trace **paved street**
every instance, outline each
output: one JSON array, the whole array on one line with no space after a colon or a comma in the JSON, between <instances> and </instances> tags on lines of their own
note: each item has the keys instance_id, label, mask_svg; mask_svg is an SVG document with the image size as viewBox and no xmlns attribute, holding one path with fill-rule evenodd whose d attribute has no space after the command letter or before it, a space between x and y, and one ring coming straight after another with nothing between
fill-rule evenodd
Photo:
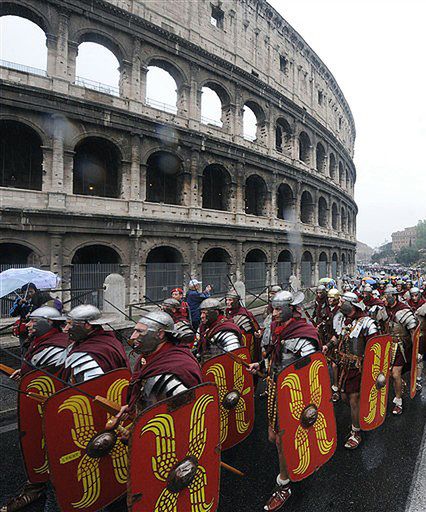
<instances>
[{"instance_id":1,"label":"paved street","mask_svg":"<svg viewBox=\"0 0 426 512\"><path fill-rule=\"evenodd\" d=\"M426 461L417 458L422 445L423 431L426 420L426 388L421 395L412 400L405 399L406 409L402 417L394 418L389 413L385 424L374 432L365 434L365 443L357 452L350 452L343 449L342 444L350 423L349 409L341 402L336 408L339 437L339 446L333 459L314 476L293 486L293 495L287 509L300 512L316 510L320 511L373 512L380 510L391 510L395 512L418 512L422 511L426 493L424 479L413 478L418 473L421 477L426 466ZM241 478L226 472L222 473L220 512L249 511L261 511L278 471L274 447L268 444L266 437L265 401L256 399L257 412L255 429L249 439L241 445L225 453L222 459L247 473L245 478ZM2 500L18 488L25 479L19 448L15 419L10 412L2 418L0 430L2 453L0 469L0 491ZM29 512L42 512L41 502L25 509ZM2 408L10 408L10 402L2 400ZM2 389L2 398L12 398L8 392L5 396ZM1 376L2 382L7 381Z\"/></svg>"}]
</instances>

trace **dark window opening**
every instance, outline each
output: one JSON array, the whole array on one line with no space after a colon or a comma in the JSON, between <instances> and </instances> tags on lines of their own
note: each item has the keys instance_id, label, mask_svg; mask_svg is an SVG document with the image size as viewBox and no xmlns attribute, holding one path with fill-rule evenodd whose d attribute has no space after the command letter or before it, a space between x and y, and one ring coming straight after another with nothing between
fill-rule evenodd
<instances>
[{"instance_id":1,"label":"dark window opening","mask_svg":"<svg viewBox=\"0 0 426 512\"><path fill-rule=\"evenodd\" d=\"M327 225L327 219L328 215L327 208L327 204L324 198L322 196L319 200L318 209L318 222L319 226L324 227L328 226Z\"/></svg>"},{"instance_id":2,"label":"dark window opening","mask_svg":"<svg viewBox=\"0 0 426 512\"><path fill-rule=\"evenodd\" d=\"M323 105L324 97L324 95L322 91L318 91L318 103L319 105Z\"/></svg>"},{"instance_id":3,"label":"dark window opening","mask_svg":"<svg viewBox=\"0 0 426 512\"><path fill-rule=\"evenodd\" d=\"M181 204L181 193L183 186L182 164L179 158L172 154L165 152L159 152L152 155L148 158L147 165L146 196L146 200L152 202L170 204Z\"/></svg>"},{"instance_id":4,"label":"dark window opening","mask_svg":"<svg viewBox=\"0 0 426 512\"><path fill-rule=\"evenodd\" d=\"M305 191L302 195L301 199L301 203L300 218L302 223L309 224L313 223L313 217L314 207L312 197L309 192Z\"/></svg>"},{"instance_id":5,"label":"dark window opening","mask_svg":"<svg viewBox=\"0 0 426 512\"><path fill-rule=\"evenodd\" d=\"M311 163L310 162L310 149L311 145L310 140L308 136L305 132L301 132L299 136L299 160L307 164Z\"/></svg>"},{"instance_id":6,"label":"dark window opening","mask_svg":"<svg viewBox=\"0 0 426 512\"><path fill-rule=\"evenodd\" d=\"M76 194L117 198L120 194L120 158L117 150L113 144L108 141L95 137L91 137L84 140L77 146L74 158L73 179L73 192Z\"/></svg>"},{"instance_id":7,"label":"dark window opening","mask_svg":"<svg viewBox=\"0 0 426 512\"><path fill-rule=\"evenodd\" d=\"M280 58L280 71L284 73L287 73L288 69L288 61L285 57L281 55Z\"/></svg>"},{"instance_id":8,"label":"dark window opening","mask_svg":"<svg viewBox=\"0 0 426 512\"><path fill-rule=\"evenodd\" d=\"M294 221L294 198L293 193L290 187L285 184L281 184L278 189L277 194L277 218L289 221Z\"/></svg>"},{"instance_id":9,"label":"dark window opening","mask_svg":"<svg viewBox=\"0 0 426 512\"><path fill-rule=\"evenodd\" d=\"M246 182L245 191L245 213L260 216L265 215L266 190L266 186L264 180L258 176L253 175L248 178Z\"/></svg>"},{"instance_id":10,"label":"dark window opening","mask_svg":"<svg viewBox=\"0 0 426 512\"><path fill-rule=\"evenodd\" d=\"M224 23L224 11L222 11L219 7L211 5L211 16L210 20L212 25L218 28L223 29Z\"/></svg>"},{"instance_id":11,"label":"dark window opening","mask_svg":"<svg viewBox=\"0 0 426 512\"><path fill-rule=\"evenodd\" d=\"M213 164L209 166L204 170L203 177L202 206L203 208L219 210L223 210L224 211L228 209L228 180L225 171L219 166Z\"/></svg>"},{"instance_id":12,"label":"dark window opening","mask_svg":"<svg viewBox=\"0 0 426 512\"><path fill-rule=\"evenodd\" d=\"M32 129L20 123L12 121L4 121L0 123L0 186L5 187L12 187L21 189L42 190L42 166L43 158L40 138Z\"/></svg>"}]
</instances>

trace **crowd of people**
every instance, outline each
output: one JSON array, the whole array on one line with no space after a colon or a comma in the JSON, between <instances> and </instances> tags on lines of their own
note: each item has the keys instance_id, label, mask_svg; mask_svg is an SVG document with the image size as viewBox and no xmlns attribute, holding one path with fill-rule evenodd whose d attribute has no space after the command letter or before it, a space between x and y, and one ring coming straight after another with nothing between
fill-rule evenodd
<instances>
[{"instance_id":1,"label":"crowd of people","mask_svg":"<svg viewBox=\"0 0 426 512\"><path fill-rule=\"evenodd\" d=\"M233 285L222 300L211 296L211 286L202 290L200 281L191 279L186 297L182 288L173 289L170 296L138 320L128 342L137 359L133 369L126 402L116 417L116 422L134 418L152 404L169 399L203 382L202 364L210 359L246 346L252 358L246 370L254 375L266 375L266 389L268 416L268 439L276 445L280 471L276 480L277 484L263 509L272 512L281 511L291 494L291 486L280 434L282 427L277 410L277 380L280 372L300 359L318 352L326 355L330 369L333 402L343 400L350 405L352 424L344 445L349 450L357 449L362 442L359 414L360 390L364 351L369 340L381 334L392 336L390 368L394 391L392 414L397 417L403 413L404 381L402 377L410 362L416 328L420 325L421 340L418 359L417 390L422 390L422 363L426 333L426 283L420 288L408 279L382 275L378 280L368 277L345 281L338 290L335 280L329 279L317 286L315 301L304 305L304 293L297 290L284 290L279 285L269 287L263 312L255 315L244 306L244 299ZM27 288L27 298L14 304L11 314L19 314L27 330L21 367L10 376L17 381L34 368L47 369L71 384L80 384L118 368L131 368L127 353L113 331L104 329L112 320L90 304L79 305L66 313L55 303L31 305L34 294ZM15 511L38 499L47 492L46 511L57 510L52 485L27 483L21 492L0 509L4 512ZM128 430L120 435L121 442L127 443Z\"/></svg>"}]
</instances>

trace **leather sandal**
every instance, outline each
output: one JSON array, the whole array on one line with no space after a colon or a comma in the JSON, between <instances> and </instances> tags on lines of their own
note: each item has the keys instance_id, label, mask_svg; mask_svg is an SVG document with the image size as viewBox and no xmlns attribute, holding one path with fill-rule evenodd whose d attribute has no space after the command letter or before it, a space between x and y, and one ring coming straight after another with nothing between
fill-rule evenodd
<instances>
[{"instance_id":1,"label":"leather sandal","mask_svg":"<svg viewBox=\"0 0 426 512\"><path fill-rule=\"evenodd\" d=\"M393 409L392 411L393 415L401 415L403 411L402 405L399 405L395 404Z\"/></svg>"},{"instance_id":2,"label":"leather sandal","mask_svg":"<svg viewBox=\"0 0 426 512\"><path fill-rule=\"evenodd\" d=\"M285 485L277 485L274 490L272 495L264 507L264 510L270 512L276 512L281 511L287 501L291 497L291 492L290 483Z\"/></svg>"},{"instance_id":3,"label":"leather sandal","mask_svg":"<svg viewBox=\"0 0 426 512\"><path fill-rule=\"evenodd\" d=\"M349 435L344 446L347 449L353 450L357 448L358 448L362 441L362 439L360 431L354 431L352 430Z\"/></svg>"},{"instance_id":4,"label":"leather sandal","mask_svg":"<svg viewBox=\"0 0 426 512\"><path fill-rule=\"evenodd\" d=\"M19 510L41 498L44 494L45 488L45 484L33 484L27 481L24 487L20 494L12 498L4 505L0 508L0 512L14 512Z\"/></svg>"},{"instance_id":5,"label":"leather sandal","mask_svg":"<svg viewBox=\"0 0 426 512\"><path fill-rule=\"evenodd\" d=\"M332 394L332 395L331 399L333 403L337 403L341 398L340 393L338 391L334 391Z\"/></svg>"}]
</instances>

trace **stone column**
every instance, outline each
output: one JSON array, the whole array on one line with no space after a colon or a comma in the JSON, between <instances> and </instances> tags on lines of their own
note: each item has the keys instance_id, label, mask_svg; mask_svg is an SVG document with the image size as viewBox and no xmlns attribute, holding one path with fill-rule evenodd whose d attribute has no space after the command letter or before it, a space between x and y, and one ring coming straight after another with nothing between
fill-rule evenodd
<instances>
[{"instance_id":1,"label":"stone column","mask_svg":"<svg viewBox=\"0 0 426 512\"><path fill-rule=\"evenodd\" d=\"M147 164L141 162L140 167L140 198L142 201L146 201L146 190L147 170Z\"/></svg>"},{"instance_id":2,"label":"stone column","mask_svg":"<svg viewBox=\"0 0 426 512\"><path fill-rule=\"evenodd\" d=\"M199 157L200 155L198 150L194 149L191 152L190 168L191 176L191 180L190 193L189 204L191 208L197 208L199 205L199 188L198 183L199 161Z\"/></svg>"},{"instance_id":3,"label":"stone column","mask_svg":"<svg viewBox=\"0 0 426 512\"><path fill-rule=\"evenodd\" d=\"M63 183L63 190L64 194L73 194L73 167L75 151L68 149L64 149L63 160L64 171L63 178L64 176Z\"/></svg>"},{"instance_id":4,"label":"stone column","mask_svg":"<svg viewBox=\"0 0 426 512\"><path fill-rule=\"evenodd\" d=\"M177 115L187 118L189 115L190 91L192 90L188 84L183 84L178 88L177 95L178 99L177 100Z\"/></svg>"},{"instance_id":5,"label":"stone column","mask_svg":"<svg viewBox=\"0 0 426 512\"><path fill-rule=\"evenodd\" d=\"M70 41L68 43L68 75L69 79L71 82L75 82L76 78L76 60L78 53L78 45L76 42Z\"/></svg>"},{"instance_id":6,"label":"stone column","mask_svg":"<svg viewBox=\"0 0 426 512\"><path fill-rule=\"evenodd\" d=\"M140 102L141 100L141 42L139 38L134 38L133 43L133 48L131 68L130 89L130 98L135 101Z\"/></svg>"},{"instance_id":7,"label":"stone column","mask_svg":"<svg viewBox=\"0 0 426 512\"><path fill-rule=\"evenodd\" d=\"M140 192L141 194L141 138L138 134L133 134L131 140L131 158L130 181L130 190L129 199L132 201L137 201L141 199Z\"/></svg>"},{"instance_id":8,"label":"stone column","mask_svg":"<svg viewBox=\"0 0 426 512\"><path fill-rule=\"evenodd\" d=\"M313 195L313 215L312 222L313 220L313 225L317 227L319 225L318 204L319 190L317 189L315 189Z\"/></svg>"},{"instance_id":9,"label":"stone column","mask_svg":"<svg viewBox=\"0 0 426 512\"><path fill-rule=\"evenodd\" d=\"M63 235L59 233L50 233L50 271L56 273L62 278L63 270L62 266L63 264ZM63 301L62 292L55 292L53 295L58 297L58 298ZM62 282L60 286L64 287Z\"/></svg>"},{"instance_id":10,"label":"stone column","mask_svg":"<svg viewBox=\"0 0 426 512\"><path fill-rule=\"evenodd\" d=\"M42 191L47 192L50 190L53 170L53 148L48 146L41 146L43 158L42 161Z\"/></svg>"},{"instance_id":11,"label":"stone column","mask_svg":"<svg viewBox=\"0 0 426 512\"><path fill-rule=\"evenodd\" d=\"M148 68L144 66L143 65L140 69L140 101L144 104L146 104L147 90L147 78Z\"/></svg>"},{"instance_id":12,"label":"stone column","mask_svg":"<svg viewBox=\"0 0 426 512\"><path fill-rule=\"evenodd\" d=\"M52 157L51 190L57 192L63 192L64 186L64 135L63 131L64 125L64 119L60 116L55 115L52 120L53 122L53 153Z\"/></svg>"},{"instance_id":13,"label":"stone column","mask_svg":"<svg viewBox=\"0 0 426 512\"><path fill-rule=\"evenodd\" d=\"M241 215L245 215L245 192L244 169L244 165L242 162L238 162L235 167L236 183L236 197L235 206L236 206L235 210L237 214Z\"/></svg>"},{"instance_id":14,"label":"stone column","mask_svg":"<svg viewBox=\"0 0 426 512\"><path fill-rule=\"evenodd\" d=\"M300 218L301 208L301 193L302 185L301 181L298 181L295 188L295 206L294 210L295 220L294 218L295 223L299 223L301 222Z\"/></svg>"},{"instance_id":15,"label":"stone column","mask_svg":"<svg viewBox=\"0 0 426 512\"><path fill-rule=\"evenodd\" d=\"M276 244L273 243L271 246L271 252L270 273L270 279L269 284L273 285L278 283L278 276L277 257L278 259L277 252L277 248Z\"/></svg>"},{"instance_id":16,"label":"stone column","mask_svg":"<svg viewBox=\"0 0 426 512\"><path fill-rule=\"evenodd\" d=\"M119 70L120 74L119 85L119 91L120 97L127 98L125 99L131 98L132 90L132 83L131 79L132 73L132 63L124 59L120 64Z\"/></svg>"},{"instance_id":17,"label":"stone column","mask_svg":"<svg viewBox=\"0 0 426 512\"><path fill-rule=\"evenodd\" d=\"M268 194L269 196L268 215L271 226L274 226L277 216L277 183L278 177L275 171L272 176L270 187Z\"/></svg>"},{"instance_id":18,"label":"stone column","mask_svg":"<svg viewBox=\"0 0 426 512\"><path fill-rule=\"evenodd\" d=\"M198 86L197 80L197 76L198 66L194 65L191 65L191 74L189 90L189 102L188 111L189 123L189 127L193 129L198 129L200 124L201 116L201 103L202 93Z\"/></svg>"},{"instance_id":19,"label":"stone column","mask_svg":"<svg viewBox=\"0 0 426 512\"><path fill-rule=\"evenodd\" d=\"M239 281L245 281L244 276L244 272L243 251L243 246L242 242L237 242L236 249L236 259L235 268L236 280Z\"/></svg>"},{"instance_id":20,"label":"stone column","mask_svg":"<svg viewBox=\"0 0 426 512\"><path fill-rule=\"evenodd\" d=\"M131 161L123 159L121 161L121 189L119 197L122 199L129 200L130 198L130 191L132 184L131 165Z\"/></svg>"},{"instance_id":21,"label":"stone column","mask_svg":"<svg viewBox=\"0 0 426 512\"><path fill-rule=\"evenodd\" d=\"M191 240L190 255L190 264L189 269L190 278L197 278L201 281L201 263L199 263L199 240Z\"/></svg>"},{"instance_id":22,"label":"stone column","mask_svg":"<svg viewBox=\"0 0 426 512\"><path fill-rule=\"evenodd\" d=\"M142 233L140 230L135 229L134 233L130 235L130 257L129 280L129 303L136 303L140 301L141 274L140 257L140 253L141 245L140 240Z\"/></svg>"}]
</instances>

